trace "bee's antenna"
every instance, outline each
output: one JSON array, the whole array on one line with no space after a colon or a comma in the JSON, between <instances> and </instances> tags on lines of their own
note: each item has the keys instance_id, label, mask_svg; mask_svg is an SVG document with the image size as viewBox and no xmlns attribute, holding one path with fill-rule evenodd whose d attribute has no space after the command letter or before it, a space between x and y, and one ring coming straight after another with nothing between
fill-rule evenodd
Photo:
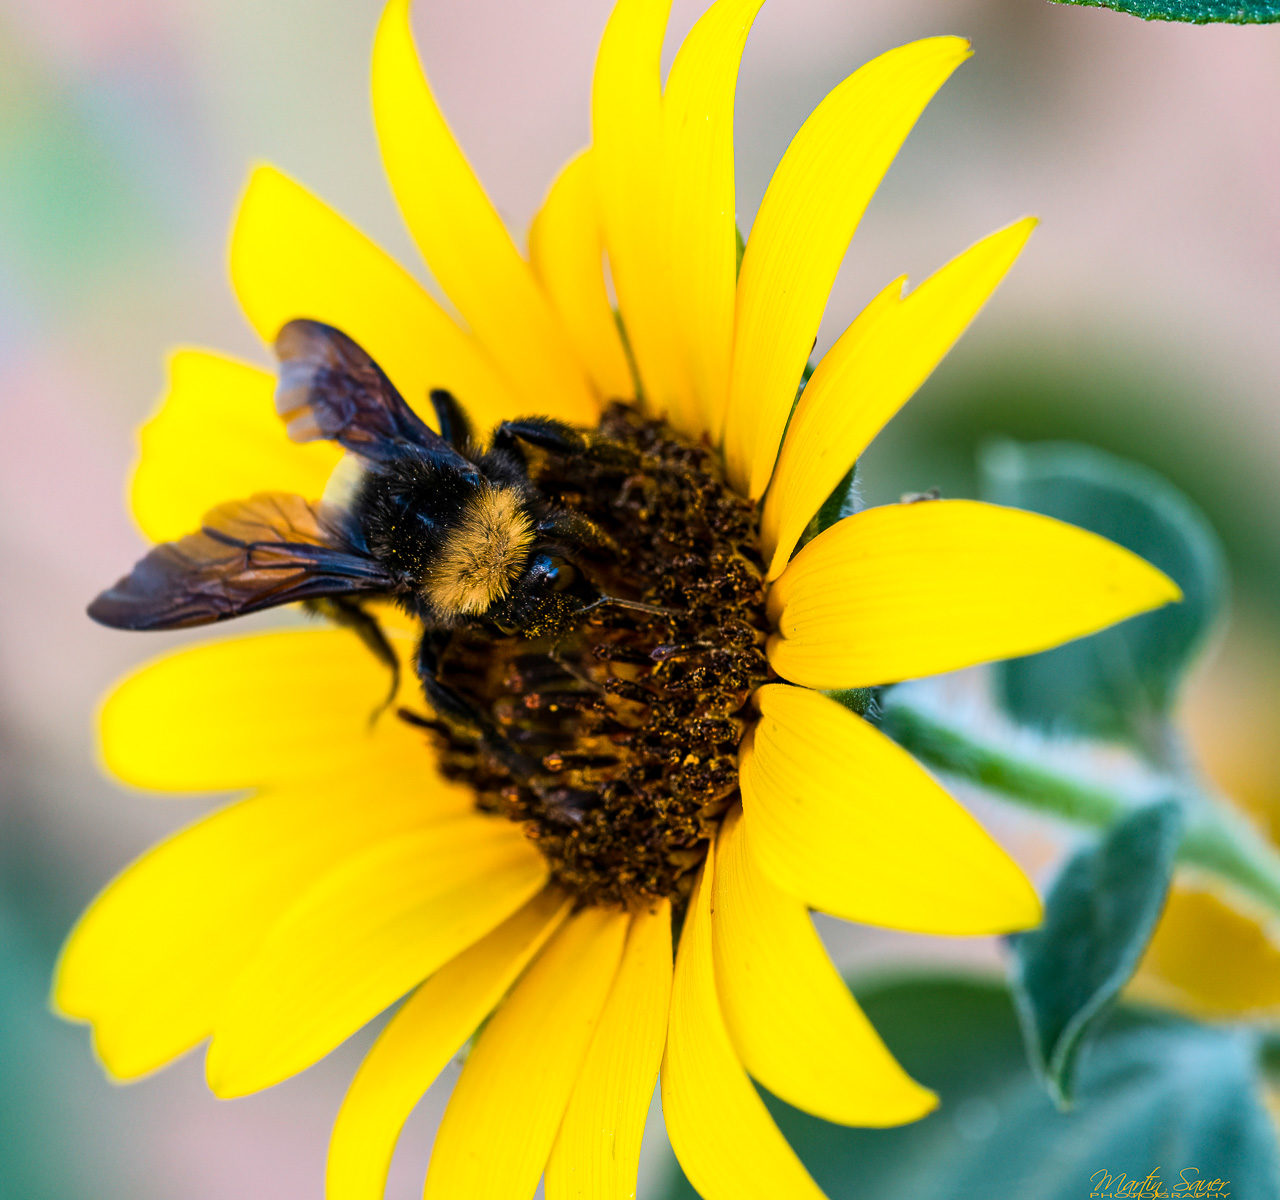
<instances>
[{"instance_id":1,"label":"bee's antenna","mask_svg":"<svg viewBox=\"0 0 1280 1200\"><path fill-rule=\"evenodd\" d=\"M612 606L662 616L675 616L682 615L682 610L677 610L613 596L601 595L596 599L577 610L576 615L581 615L599 607Z\"/></svg>"}]
</instances>

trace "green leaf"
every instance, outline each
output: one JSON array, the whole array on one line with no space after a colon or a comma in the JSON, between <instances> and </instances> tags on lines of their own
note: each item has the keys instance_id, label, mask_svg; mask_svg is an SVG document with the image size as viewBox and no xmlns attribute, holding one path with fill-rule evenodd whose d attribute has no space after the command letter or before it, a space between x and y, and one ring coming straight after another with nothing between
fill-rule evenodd
<instances>
[{"instance_id":1,"label":"green leaf","mask_svg":"<svg viewBox=\"0 0 1280 1200\"><path fill-rule=\"evenodd\" d=\"M1057 3L1065 3L1091 7L1104 7L1149 20L1175 21L1195 24L1218 23L1246 24L1251 23L1268 23L1280 20L1280 0L1053 0Z\"/></svg>"},{"instance_id":2,"label":"green leaf","mask_svg":"<svg viewBox=\"0 0 1280 1200\"><path fill-rule=\"evenodd\" d=\"M1080 1067L1078 1108L1068 1114L1057 1111L1027 1064L1011 998L1003 987L967 980L937 977L882 983L856 989L867 1013L908 1072L940 1093L941 1108L917 1124L891 1129L847 1129L818 1121L767 1097L768 1106L830 1200L1082 1200L1103 1190L1091 1182L1099 1170L1141 1178L1158 1169L1166 1194L1189 1178L1230 1180L1221 1190L1239 1200L1265 1200L1280 1194L1280 1165L1275 1134L1257 1089L1257 1040L1252 1031L1204 1026L1158 1014L1119 1010ZM695 1195L671 1162L668 1186L649 1193L670 1200L690 1200Z\"/></svg>"},{"instance_id":3,"label":"green leaf","mask_svg":"<svg viewBox=\"0 0 1280 1200\"><path fill-rule=\"evenodd\" d=\"M1046 898L1044 920L1036 930L1014 936L1014 991L1030 1055L1054 1100L1062 1109L1070 1106L1078 1053L1138 966L1159 919L1171 879L1183 827L1182 807L1173 800L1142 807L1115 825L1101 841L1076 852L1060 873Z\"/></svg>"},{"instance_id":4,"label":"green leaf","mask_svg":"<svg viewBox=\"0 0 1280 1200\"><path fill-rule=\"evenodd\" d=\"M1003 440L987 447L980 457L983 495L998 503L1043 513L1096 532L1130 549L1169 574L1183 590L1184 601L1132 619L1100 633L1045 652L1000 664L996 669L997 692L1012 717L1041 729L1126 741L1149 749L1158 743L1185 672L1210 630L1226 595L1222 550L1209 524L1189 500L1155 472L1096 449L1069 443L1022 444Z\"/></svg>"}]
</instances>

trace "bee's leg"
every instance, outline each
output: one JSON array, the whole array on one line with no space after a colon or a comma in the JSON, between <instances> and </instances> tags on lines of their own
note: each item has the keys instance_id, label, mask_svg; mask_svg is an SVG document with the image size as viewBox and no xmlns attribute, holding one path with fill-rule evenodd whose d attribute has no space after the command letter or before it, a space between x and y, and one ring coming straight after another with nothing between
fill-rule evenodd
<instances>
[{"instance_id":1,"label":"bee's leg","mask_svg":"<svg viewBox=\"0 0 1280 1200\"><path fill-rule=\"evenodd\" d=\"M387 697L374 711L371 717L371 725L393 703L399 690L400 676L400 662L378 621L357 602L346 597L328 597L304 601L304 608L354 632L375 657L388 668L391 674L391 685Z\"/></svg>"},{"instance_id":2,"label":"bee's leg","mask_svg":"<svg viewBox=\"0 0 1280 1200\"><path fill-rule=\"evenodd\" d=\"M525 777L531 777L538 767L535 762L517 751L488 718L463 697L438 678L440 647L433 632L427 631L420 642L416 662L416 667L426 700L436 715L448 726L460 726L475 736L512 772Z\"/></svg>"},{"instance_id":3,"label":"bee's leg","mask_svg":"<svg viewBox=\"0 0 1280 1200\"><path fill-rule=\"evenodd\" d=\"M416 670L427 701L436 714L448 723L459 724L473 732L486 733L489 724L471 703L438 679L440 647L432 630L423 634L416 657Z\"/></svg>"},{"instance_id":4,"label":"bee's leg","mask_svg":"<svg viewBox=\"0 0 1280 1200\"><path fill-rule=\"evenodd\" d=\"M625 466L633 465L637 457L635 452L611 439L578 429L550 418L524 418L502 422L495 430L493 436L493 448L519 453L519 442L562 457L585 456L601 462Z\"/></svg>"},{"instance_id":5,"label":"bee's leg","mask_svg":"<svg viewBox=\"0 0 1280 1200\"><path fill-rule=\"evenodd\" d=\"M585 548L589 550L612 551L617 549L616 542L592 520L574 510L566 509L551 509L535 525L535 532L542 538L562 542L567 546Z\"/></svg>"},{"instance_id":6,"label":"bee's leg","mask_svg":"<svg viewBox=\"0 0 1280 1200\"><path fill-rule=\"evenodd\" d=\"M449 391L442 389L435 389L430 392L430 400L440 426L440 434L451 446L465 453L473 441L471 423L455 397Z\"/></svg>"}]
</instances>

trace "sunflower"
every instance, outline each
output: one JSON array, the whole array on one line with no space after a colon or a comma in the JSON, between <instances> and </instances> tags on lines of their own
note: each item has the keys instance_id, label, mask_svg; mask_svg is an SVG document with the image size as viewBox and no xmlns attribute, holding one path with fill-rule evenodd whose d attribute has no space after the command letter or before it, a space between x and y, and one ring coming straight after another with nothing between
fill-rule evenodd
<instances>
[{"instance_id":1,"label":"sunflower","mask_svg":"<svg viewBox=\"0 0 1280 1200\"><path fill-rule=\"evenodd\" d=\"M369 720L386 689L386 667L343 627L288 628L195 646L143 666L107 699L100 718L104 762L124 782L157 791L250 793L151 850L106 889L72 932L56 974L56 1008L91 1023L98 1055L115 1078L140 1077L208 1039L208 1084L222 1098L252 1093L304 1069L407 994L360 1067L336 1120L327 1173L330 1200L378 1197L402 1123L439 1071L475 1035L434 1143L427 1197L528 1197L545 1174L547 1196L633 1196L644 1119L658 1074L666 1127L686 1174L704 1197L821 1195L770 1118L752 1080L793 1105L839 1123L883 1127L921 1118L937 1101L894 1062L826 957L809 910L905 931L984 936L1034 925L1039 901L1020 869L911 757L827 691L867 688L1042 649L1177 598L1167 578L1114 544L1044 517L963 500L904 503L854 512L814 536L812 523L874 436L954 343L1022 249L1034 222L1024 219L982 240L908 293L898 278L869 303L798 391L833 277L867 202L926 103L970 52L965 40L938 36L883 54L839 85L803 124L772 179L738 263L731 117L738 60L761 0L719 0L697 22L661 83L665 0L619 0L606 27L593 84L591 145L554 180L521 255L451 136L420 69L405 0L390 0L375 37L372 101L384 162L402 212L455 316L332 210L273 167L254 172L231 234L231 279L249 320L268 343L295 317L324 321L362 345L413 404L447 387L479 428L532 413L595 429L634 451L632 467L576 459L543 478L605 529L617 552L601 575L654 611L595 613L554 645L463 628L451 633L439 669L523 749L515 765L460 727L425 713L411 665L415 623L391 610L379 614L404 669L395 712ZM142 530L157 542L185 535L218 502L268 489L320 497L340 459L332 442L291 443L273 412L270 374L211 352L180 350L161 409L144 430L131 501Z\"/></svg>"}]
</instances>

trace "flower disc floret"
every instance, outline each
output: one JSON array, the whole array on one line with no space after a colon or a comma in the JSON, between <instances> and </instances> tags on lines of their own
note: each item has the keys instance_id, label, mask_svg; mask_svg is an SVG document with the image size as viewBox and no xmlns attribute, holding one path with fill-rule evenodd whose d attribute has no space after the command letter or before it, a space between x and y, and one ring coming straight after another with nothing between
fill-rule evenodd
<instances>
[{"instance_id":1,"label":"flower disc floret","mask_svg":"<svg viewBox=\"0 0 1280 1200\"><path fill-rule=\"evenodd\" d=\"M724 813L738 800L738 747L751 719L750 696L768 678L763 573L753 506L728 486L712 449L618 403L606 410L597 432L626 450L620 463L583 458L542 471L533 463L530 476L547 495L589 517L609 541L593 580L608 595L628 596L664 610L656 613L604 606L585 616L569 634L539 639L499 638L476 628L453 631L440 657L440 679L493 721L515 754L495 755L482 740L453 725L436 724L445 775L476 790L479 808L523 822L549 864L552 876L583 902L614 905L686 898Z\"/></svg>"}]
</instances>

